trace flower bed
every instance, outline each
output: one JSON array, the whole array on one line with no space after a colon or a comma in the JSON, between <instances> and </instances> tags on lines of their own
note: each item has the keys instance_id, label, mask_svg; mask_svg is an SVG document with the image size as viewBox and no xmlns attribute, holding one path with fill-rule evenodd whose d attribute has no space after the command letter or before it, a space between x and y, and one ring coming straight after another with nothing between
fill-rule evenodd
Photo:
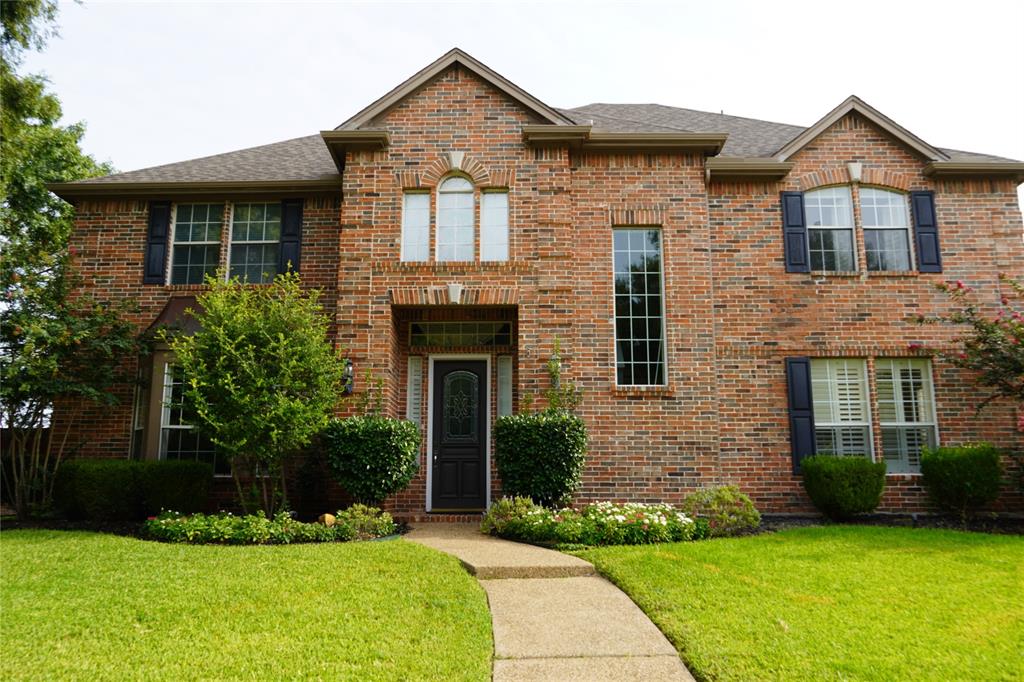
<instances>
[{"instance_id":1,"label":"flower bed","mask_svg":"<svg viewBox=\"0 0 1024 682\"><path fill-rule=\"evenodd\" d=\"M704 520L692 518L668 504L615 503L603 502L591 504L578 511L570 508L550 509L535 504L528 498L503 498L495 503L484 517L481 531L508 539L541 544L582 545L628 545L683 541L700 539L708 536L708 526Z\"/></svg>"},{"instance_id":2,"label":"flower bed","mask_svg":"<svg viewBox=\"0 0 1024 682\"><path fill-rule=\"evenodd\" d=\"M154 540L173 543L250 545L259 544L285 544L366 540L391 535L397 532L397 527L390 514L375 508L355 505L348 509L337 513L336 522L330 526L318 523L303 523L292 518L288 512L281 512L270 520L262 513L240 516L229 513L184 515L169 511L147 520L144 526L144 536Z\"/></svg>"}]
</instances>

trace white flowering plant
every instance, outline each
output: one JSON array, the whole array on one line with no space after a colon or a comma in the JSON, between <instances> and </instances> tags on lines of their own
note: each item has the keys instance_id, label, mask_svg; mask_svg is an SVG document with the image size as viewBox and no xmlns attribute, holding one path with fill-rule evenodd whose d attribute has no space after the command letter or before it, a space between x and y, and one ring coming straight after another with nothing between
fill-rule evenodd
<instances>
[{"instance_id":1,"label":"white flowering plant","mask_svg":"<svg viewBox=\"0 0 1024 682\"><path fill-rule=\"evenodd\" d=\"M533 503L529 498L518 497L499 500L489 510L482 524L483 532L510 539L541 544L613 545L687 541L707 537L707 525L701 520L696 520L669 504L655 503L623 503L601 502L590 504L579 510L570 508L550 509Z\"/></svg>"}]
</instances>

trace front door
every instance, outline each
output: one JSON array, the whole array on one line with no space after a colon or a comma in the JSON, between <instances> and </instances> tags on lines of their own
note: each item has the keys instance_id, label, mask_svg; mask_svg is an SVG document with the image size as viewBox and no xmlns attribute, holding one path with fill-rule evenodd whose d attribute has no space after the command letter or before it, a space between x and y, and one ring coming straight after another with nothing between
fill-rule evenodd
<instances>
[{"instance_id":1,"label":"front door","mask_svg":"<svg viewBox=\"0 0 1024 682\"><path fill-rule=\"evenodd\" d=\"M438 360L434 364L432 419L432 511L480 511L486 507L486 460L488 397L486 362L482 360Z\"/></svg>"}]
</instances>

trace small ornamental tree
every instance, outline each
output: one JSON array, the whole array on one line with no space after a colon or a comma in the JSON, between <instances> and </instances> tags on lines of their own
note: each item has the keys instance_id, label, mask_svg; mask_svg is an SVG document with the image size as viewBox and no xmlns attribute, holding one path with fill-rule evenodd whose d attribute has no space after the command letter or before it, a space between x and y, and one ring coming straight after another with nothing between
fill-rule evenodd
<instances>
[{"instance_id":1,"label":"small ornamental tree","mask_svg":"<svg viewBox=\"0 0 1024 682\"><path fill-rule=\"evenodd\" d=\"M279 275L270 286L253 286L208 275L209 290L197 297L198 309L191 312L202 327L194 335L173 335L171 345L185 382L184 406L198 431L206 436L229 458L241 505L249 512L249 497L242 488L241 473L256 474L253 484L260 506L269 517L287 505L284 464L286 457L304 447L323 429L342 396L344 363L328 337L328 319L318 301L318 291L303 292L297 273Z\"/></svg>"}]
</instances>

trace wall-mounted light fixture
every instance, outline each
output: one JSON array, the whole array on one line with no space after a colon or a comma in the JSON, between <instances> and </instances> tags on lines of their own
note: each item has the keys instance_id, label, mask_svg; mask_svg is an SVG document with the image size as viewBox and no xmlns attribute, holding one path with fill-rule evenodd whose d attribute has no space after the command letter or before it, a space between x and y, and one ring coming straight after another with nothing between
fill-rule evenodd
<instances>
[{"instance_id":1,"label":"wall-mounted light fixture","mask_svg":"<svg viewBox=\"0 0 1024 682\"><path fill-rule=\"evenodd\" d=\"M853 183L859 183L861 179L863 165L859 162L848 162L847 165L850 181Z\"/></svg>"},{"instance_id":2,"label":"wall-mounted light fixture","mask_svg":"<svg viewBox=\"0 0 1024 682\"><path fill-rule=\"evenodd\" d=\"M345 361L342 378L343 378L343 393L347 395L352 393L354 389L354 369L352 361L349 359L345 359Z\"/></svg>"},{"instance_id":3,"label":"wall-mounted light fixture","mask_svg":"<svg viewBox=\"0 0 1024 682\"><path fill-rule=\"evenodd\" d=\"M450 283L447 285L449 300L450 304L460 304L463 290L463 285L460 283Z\"/></svg>"}]
</instances>

